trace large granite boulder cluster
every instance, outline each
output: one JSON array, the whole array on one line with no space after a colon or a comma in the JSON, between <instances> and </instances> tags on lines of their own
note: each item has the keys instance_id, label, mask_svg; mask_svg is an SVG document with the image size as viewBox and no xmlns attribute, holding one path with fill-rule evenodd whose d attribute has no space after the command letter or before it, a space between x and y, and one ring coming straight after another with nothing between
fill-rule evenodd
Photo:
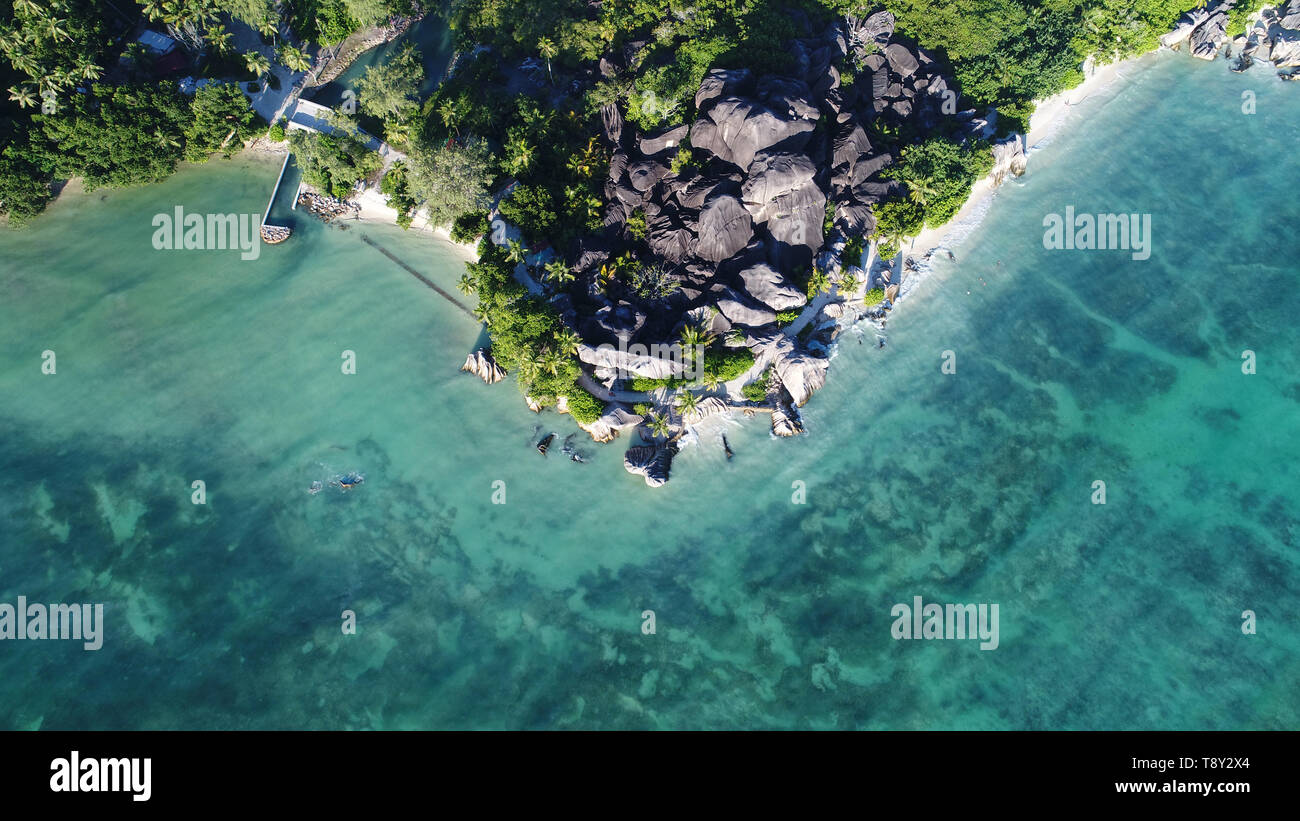
<instances>
[{"instance_id":1,"label":"large granite boulder cluster","mask_svg":"<svg viewBox=\"0 0 1300 821\"><path fill-rule=\"evenodd\" d=\"M1273 63L1278 69L1294 69L1300 66L1300 0L1289 0L1288 4L1262 9L1259 17L1246 34L1238 36L1232 43L1241 59L1236 70L1243 70L1250 65L1253 59L1263 59ZM1219 0L1206 6L1191 9L1182 16L1174 30L1161 37L1161 45L1177 50L1185 44L1192 56L1211 61L1217 57L1227 42L1228 13L1239 0Z\"/></svg>"},{"instance_id":2,"label":"large granite boulder cluster","mask_svg":"<svg viewBox=\"0 0 1300 821\"><path fill-rule=\"evenodd\" d=\"M581 284L560 307L562 318L583 337L577 353L604 384L631 375L658 378L685 376L677 363L655 357L654 346L675 343L684 324L704 324L715 334L735 330L767 371L774 432L784 436L803 432L797 409L825 384L829 353L815 332L806 342L777 326L778 314L805 309L808 300L800 285L815 265L837 283L858 261L839 259L849 240L874 230L873 206L903 193L903 185L885 176L896 157L885 136L906 128L923 133L944 124L948 136L987 136L990 123L956 107L958 97L929 53L894 38L894 15L883 11L864 17L847 17L791 44L792 70L786 75L755 76L747 69L714 69L703 78L694 97L693 121L641 133L613 103L602 108L604 135L612 149L605 189L604 230L579 239L566 258ZM647 444L628 449L624 466L653 486L666 482L673 447ZM671 289L636 290L634 275L610 275L611 269L626 270L628 253L637 257L631 266L653 266L671 280ZM639 47L629 46L622 55L606 55L598 72L608 78L636 62ZM611 415L592 427L593 435L609 439L630 420ZM1003 167L1014 174L1023 169L1023 143L1004 147ZM729 411L729 403L715 397L707 406L708 413Z\"/></svg>"},{"instance_id":3,"label":"large granite boulder cluster","mask_svg":"<svg viewBox=\"0 0 1300 821\"><path fill-rule=\"evenodd\" d=\"M868 135L874 121L896 127L910 121L928 129L947 116L973 134L988 125L971 111L956 112L956 97L928 53L893 40L894 17L885 11L862 18L849 17L832 24L819 36L795 40L791 47L796 69L791 76L754 76L748 69L714 69L704 77L695 96L695 122L637 134L612 104L603 111L605 135L614 146L606 186L606 235L585 238L571 258L595 307L577 324L589 345L671 342L689 312L716 309L715 332L738 328L748 335L774 324L778 313L802 308L807 300L795 282L816 263L833 274L846 239L873 230L872 206L900 192L900 184L881 176L895 158ZM644 218L648 250L669 269L677 288L671 295L649 298L597 279L601 268L630 241L629 224ZM687 145L694 162L673 172L674 160ZM840 66L852 67L855 82L843 84ZM582 358L593 365L613 366L608 355L597 362L594 354ZM636 374L650 375L645 362L637 362ZM829 209L833 228L829 239L824 232Z\"/></svg>"},{"instance_id":4,"label":"large granite boulder cluster","mask_svg":"<svg viewBox=\"0 0 1300 821\"><path fill-rule=\"evenodd\" d=\"M1264 9L1255 24L1237 44L1244 62L1255 58L1266 59L1279 69L1290 69L1287 77L1293 79L1297 76L1295 69L1300 68L1300 0L1290 0L1289 4Z\"/></svg>"}]
</instances>

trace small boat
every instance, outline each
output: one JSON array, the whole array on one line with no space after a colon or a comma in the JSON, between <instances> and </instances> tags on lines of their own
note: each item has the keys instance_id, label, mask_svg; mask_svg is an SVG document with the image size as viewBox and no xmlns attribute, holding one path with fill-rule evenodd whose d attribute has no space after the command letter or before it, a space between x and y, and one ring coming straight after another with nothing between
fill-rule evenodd
<instances>
[{"instance_id":1,"label":"small boat","mask_svg":"<svg viewBox=\"0 0 1300 821\"><path fill-rule=\"evenodd\" d=\"M555 433L549 433L537 442L536 448L540 454L546 455L551 443L555 437Z\"/></svg>"},{"instance_id":2,"label":"small boat","mask_svg":"<svg viewBox=\"0 0 1300 821\"><path fill-rule=\"evenodd\" d=\"M728 460L730 460L734 455L724 434L722 437L722 442L724 446L724 451Z\"/></svg>"}]
</instances>

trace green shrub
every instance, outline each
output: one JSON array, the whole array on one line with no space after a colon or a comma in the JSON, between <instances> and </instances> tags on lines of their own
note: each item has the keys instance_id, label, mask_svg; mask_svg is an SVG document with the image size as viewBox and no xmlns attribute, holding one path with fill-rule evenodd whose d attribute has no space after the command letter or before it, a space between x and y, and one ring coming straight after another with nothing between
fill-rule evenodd
<instances>
[{"instance_id":1,"label":"green shrub","mask_svg":"<svg viewBox=\"0 0 1300 821\"><path fill-rule=\"evenodd\" d=\"M510 196L499 204L499 212L503 218L520 229L530 241L539 241L547 237L550 230L556 223L557 216L553 199L549 191L541 186L519 185L512 192Z\"/></svg>"},{"instance_id":2,"label":"green shrub","mask_svg":"<svg viewBox=\"0 0 1300 821\"><path fill-rule=\"evenodd\" d=\"M799 316L801 312L800 310L790 310L786 311L781 311L776 314L777 323L780 325L787 325L794 322Z\"/></svg>"},{"instance_id":3,"label":"green shrub","mask_svg":"<svg viewBox=\"0 0 1300 821\"><path fill-rule=\"evenodd\" d=\"M657 378L635 377L630 381L631 391L642 392L648 392L656 390L660 388L672 388L685 383L685 380L678 378Z\"/></svg>"},{"instance_id":4,"label":"green shrub","mask_svg":"<svg viewBox=\"0 0 1300 821\"><path fill-rule=\"evenodd\" d=\"M413 214L419 205L411 195L405 165L398 161L385 175L380 182L380 192L388 196L388 204L399 212L396 221L398 225L404 229L408 229L413 221Z\"/></svg>"},{"instance_id":5,"label":"green shrub","mask_svg":"<svg viewBox=\"0 0 1300 821\"><path fill-rule=\"evenodd\" d=\"M815 267L811 271L808 277L805 290L807 297L810 301L820 294L830 289L831 283L825 272Z\"/></svg>"},{"instance_id":6,"label":"green shrub","mask_svg":"<svg viewBox=\"0 0 1300 821\"><path fill-rule=\"evenodd\" d=\"M883 289L877 288L873 288L866 292L864 298L864 302L867 307L872 307L881 303L885 297L885 293Z\"/></svg>"},{"instance_id":7,"label":"green shrub","mask_svg":"<svg viewBox=\"0 0 1300 821\"><path fill-rule=\"evenodd\" d=\"M765 401L767 394L767 390L771 371L770 368L762 373L757 380L743 386L741 390L744 397L751 401L760 402Z\"/></svg>"},{"instance_id":8,"label":"green shrub","mask_svg":"<svg viewBox=\"0 0 1300 821\"><path fill-rule=\"evenodd\" d=\"M582 424L590 424L596 421L604 412L607 403L600 400L584 389L579 387L567 394L567 408L575 420Z\"/></svg>"},{"instance_id":9,"label":"green shrub","mask_svg":"<svg viewBox=\"0 0 1300 821\"><path fill-rule=\"evenodd\" d=\"M466 244L473 243L477 238L486 234L489 227L489 220L487 211L475 211L460 215L454 220L451 232L451 238L454 242Z\"/></svg>"},{"instance_id":10,"label":"green shrub","mask_svg":"<svg viewBox=\"0 0 1300 821\"><path fill-rule=\"evenodd\" d=\"M747 348L711 348L705 352L704 361L704 370L724 382L737 378L753 367L755 361L752 352Z\"/></svg>"}]
</instances>

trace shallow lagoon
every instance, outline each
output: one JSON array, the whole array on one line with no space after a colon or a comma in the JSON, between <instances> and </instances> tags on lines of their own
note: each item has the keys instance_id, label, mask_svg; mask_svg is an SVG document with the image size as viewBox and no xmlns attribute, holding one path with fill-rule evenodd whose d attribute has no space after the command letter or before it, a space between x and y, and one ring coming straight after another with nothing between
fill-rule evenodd
<instances>
[{"instance_id":1,"label":"shallow lagoon","mask_svg":"<svg viewBox=\"0 0 1300 821\"><path fill-rule=\"evenodd\" d=\"M298 218L295 237L245 263L234 253L153 251L151 216L169 210L260 212L280 164L263 159L209 162L154 187L65 198L26 231L0 234L0 467L12 482L0 499L0 598L105 603L105 647L88 653L76 641L0 643L0 726L8 728L657 728L1294 728L1300 665L1296 423L1300 400L1295 191L1300 93L1263 70L1235 76L1226 67L1162 53L1126 71L1129 80L1076 106L1067 125L996 198L983 223L894 312L885 348L845 336L825 388L805 409L806 437L771 440L763 417L726 429L736 457L727 462L713 430L679 455L670 484L655 491L621 469L622 445L587 445L589 465L536 454L534 426L570 433L568 417L529 414L512 383L488 387L456 369L482 336L470 320L358 237L362 232L449 290L461 272L453 251L389 227L331 228ZM1079 211L1151 213L1153 256L1044 250L1042 218L1071 204ZM927 601L999 603L1000 647L982 652L973 641L894 641L889 608L919 595ZM359 489L308 494L309 483L356 469L367 476ZM41 351L57 351L58 374L41 375ZM342 611L357 613L358 635L340 633ZM1241 612L1258 614L1258 635L1242 635ZM1257 92L1257 114L1240 113L1242 90ZM207 505L190 504L193 480L206 482ZM1258 373L1241 373L1242 350L1256 352ZM356 352L357 374L341 373L342 351ZM643 610L656 611L656 634L641 633ZM940 373L942 352L955 352L956 374ZM490 503L495 481L506 482L506 505ZM1106 482L1106 505L1092 504L1096 480Z\"/></svg>"}]
</instances>

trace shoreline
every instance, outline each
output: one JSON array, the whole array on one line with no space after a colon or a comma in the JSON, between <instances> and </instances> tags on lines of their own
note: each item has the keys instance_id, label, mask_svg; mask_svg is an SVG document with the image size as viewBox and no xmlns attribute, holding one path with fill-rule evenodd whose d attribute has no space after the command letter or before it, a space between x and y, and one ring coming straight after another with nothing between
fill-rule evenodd
<instances>
[{"instance_id":1,"label":"shoreline","mask_svg":"<svg viewBox=\"0 0 1300 821\"><path fill-rule=\"evenodd\" d=\"M368 188L350 199L359 209L355 218L343 221L364 224L385 224L397 227L397 210L389 206L385 195L374 189ZM448 227L431 225L421 210L416 214L408 231L429 235L468 262L478 261L476 246L455 242L452 238Z\"/></svg>"},{"instance_id":2,"label":"shoreline","mask_svg":"<svg viewBox=\"0 0 1300 821\"><path fill-rule=\"evenodd\" d=\"M1078 85L1037 102L1030 119L1028 132L1024 135L1026 160L1038 149L1045 147L1064 125L1073 106L1110 87L1118 80L1125 79L1121 71L1159 52L1158 48L1139 55L1099 66ZM995 197L999 187L990 173L976 181L967 199L951 220L939 226L924 228L901 253L924 260L939 248L951 250L950 238L961 232L951 244L960 244L982 220L987 207L985 203Z\"/></svg>"}]
</instances>

